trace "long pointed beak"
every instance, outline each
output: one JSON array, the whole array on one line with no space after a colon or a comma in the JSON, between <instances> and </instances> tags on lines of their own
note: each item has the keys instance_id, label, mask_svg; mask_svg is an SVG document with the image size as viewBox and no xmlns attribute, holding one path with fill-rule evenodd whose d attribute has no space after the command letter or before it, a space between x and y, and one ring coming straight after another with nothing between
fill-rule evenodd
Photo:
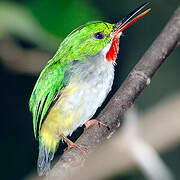
<instances>
[{"instance_id":1,"label":"long pointed beak","mask_svg":"<svg viewBox=\"0 0 180 180\"><path fill-rule=\"evenodd\" d=\"M147 2L143 4L139 7L134 10L126 16L119 22L115 25L113 32L114 36L115 36L127 28L138 20L150 11L152 9L148 9L136 17L134 19L133 17L141 10L147 5L150 3L148 2Z\"/></svg>"}]
</instances>

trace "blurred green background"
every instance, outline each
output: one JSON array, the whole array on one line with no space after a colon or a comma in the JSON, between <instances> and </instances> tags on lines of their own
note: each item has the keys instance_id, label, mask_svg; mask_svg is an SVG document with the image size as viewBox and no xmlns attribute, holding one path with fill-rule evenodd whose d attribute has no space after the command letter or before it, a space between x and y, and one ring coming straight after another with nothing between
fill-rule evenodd
<instances>
[{"instance_id":1,"label":"blurred green background","mask_svg":"<svg viewBox=\"0 0 180 180\"><path fill-rule=\"evenodd\" d=\"M55 52L59 43L76 27L89 21L101 20L113 23L117 22L144 1L134 0L75 0L0 0L0 63L1 101L0 105L1 117L1 129L0 133L1 141L1 161L0 165L1 173L1 179L22 179L35 170L38 150L38 145L33 136L32 121L32 117L28 110L28 101L34 85L37 79L39 72L43 68L47 61ZM160 32L179 5L179 0L152 0L149 6L153 9L147 15L126 31L120 41L120 50L117 62L115 79L113 89L108 97L108 100L118 88L130 71ZM179 79L180 75L180 50L178 47L156 74L150 85L142 94L138 99L136 103L140 111L144 111L163 99L179 91L180 87ZM177 178L180 179L179 164L180 154L178 153L179 147L164 155L163 158ZM139 172L134 172L124 177L117 177L114 179L145 179Z\"/></svg>"}]
</instances>

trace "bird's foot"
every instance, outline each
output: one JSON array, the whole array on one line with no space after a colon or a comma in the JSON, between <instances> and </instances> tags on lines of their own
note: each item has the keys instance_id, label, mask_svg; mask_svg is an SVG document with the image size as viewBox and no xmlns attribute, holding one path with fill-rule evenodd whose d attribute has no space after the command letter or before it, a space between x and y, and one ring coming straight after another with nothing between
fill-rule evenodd
<instances>
[{"instance_id":1,"label":"bird's foot","mask_svg":"<svg viewBox=\"0 0 180 180\"><path fill-rule=\"evenodd\" d=\"M87 152L88 150L88 148L86 146L80 145L77 144L68 139L62 132L60 135L66 143L67 143L68 147L64 149L64 152L72 148L75 148L81 151L82 152Z\"/></svg>"},{"instance_id":2,"label":"bird's foot","mask_svg":"<svg viewBox=\"0 0 180 180\"><path fill-rule=\"evenodd\" d=\"M103 126L104 127L108 129L109 130L110 129L107 125L103 123L98 120L94 119L92 119L88 121L84 124L85 126L85 130L87 130L90 126L95 125Z\"/></svg>"}]
</instances>

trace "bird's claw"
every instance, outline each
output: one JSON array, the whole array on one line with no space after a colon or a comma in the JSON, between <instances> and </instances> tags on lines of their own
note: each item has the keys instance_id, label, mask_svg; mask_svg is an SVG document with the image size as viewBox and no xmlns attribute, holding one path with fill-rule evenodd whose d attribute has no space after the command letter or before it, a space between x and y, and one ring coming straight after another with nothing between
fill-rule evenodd
<instances>
[{"instance_id":1,"label":"bird's claw","mask_svg":"<svg viewBox=\"0 0 180 180\"><path fill-rule=\"evenodd\" d=\"M85 130L87 130L90 126L95 125L99 125L99 127L102 126L108 129L109 131L109 127L107 125L100 121L95 119L92 119L88 121L84 124L85 126Z\"/></svg>"}]
</instances>

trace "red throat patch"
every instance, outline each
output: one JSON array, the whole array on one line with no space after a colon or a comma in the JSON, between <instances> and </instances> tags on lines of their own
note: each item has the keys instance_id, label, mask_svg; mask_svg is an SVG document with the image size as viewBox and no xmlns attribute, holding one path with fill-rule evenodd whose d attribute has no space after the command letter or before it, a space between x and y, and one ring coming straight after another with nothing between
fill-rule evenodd
<instances>
[{"instance_id":1,"label":"red throat patch","mask_svg":"<svg viewBox=\"0 0 180 180\"><path fill-rule=\"evenodd\" d=\"M107 61L112 62L110 61L114 62L116 60L119 49L119 40L118 36L115 36L113 39L111 46L109 50L106 55L106 57Z\"/></svg>"}]
</instances>

